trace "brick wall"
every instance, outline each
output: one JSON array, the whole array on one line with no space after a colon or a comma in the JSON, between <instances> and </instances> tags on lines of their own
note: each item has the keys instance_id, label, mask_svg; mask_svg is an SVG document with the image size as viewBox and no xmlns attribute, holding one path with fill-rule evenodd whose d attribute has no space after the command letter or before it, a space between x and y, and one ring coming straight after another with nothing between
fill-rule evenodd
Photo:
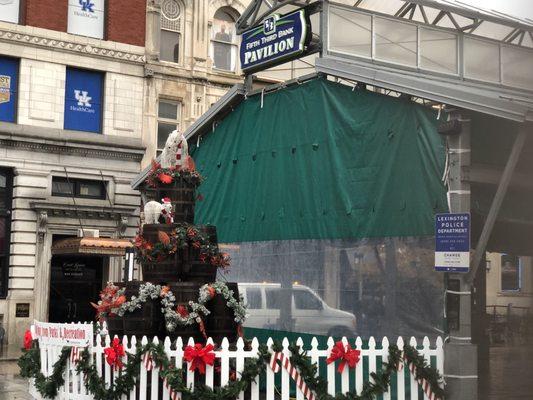
<instances>
[{"instance_id":1,"label":"brick wall","mask_svg":"<svg viewBox=\"0 0 533 400\"><path fill-rule=\"evenodd\" d=\"M146 4L146 0L107 0L107 15L106 22L107 40L120 42L144 47L145 43Z\"/></svg>"},{"instance_id":2,"label":"brick wall","mask_svg":"<svg viewBox=\"0 0 533 400\"><path fill-rule=\"evenodd\" d=\"M22 14L26 25L59 31L66 32L67 28L67 20L68 0L25 0Z\"/></svg>"}]
</instances>

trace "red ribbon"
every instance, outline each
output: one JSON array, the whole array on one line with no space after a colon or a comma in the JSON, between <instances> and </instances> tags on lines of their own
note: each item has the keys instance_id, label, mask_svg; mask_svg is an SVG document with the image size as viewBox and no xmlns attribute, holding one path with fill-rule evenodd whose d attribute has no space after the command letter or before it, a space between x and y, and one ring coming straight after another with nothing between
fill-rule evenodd
<instances>
[{"instance_id":1,"label":"red ribbon","mask_svg":"<svg viewBox=\"0 0 533 400\"><path fill-rule=\"evenodd\" d=\"M104 349L104 353L106 357L106 361L110 366L114 366L115 370L116 369L122 368L123 364L122 359L125 355L124 347L123 346L118 338L114 338L112 343L110 347Z\"/></svg>"},{"instance_id":2,"label":"red ribbon","mask_svg":"<svg viewBox=\"0 0 533 400\"><path fill-rule=\"evenodd\" d=\"M344 345L342 341L338 341L332 349L330 355L327 360L327 364L331 364L337 360L340 360L338 371L340 373L342 373L346 364L351 368L354 368L360 359L360 350L352 349L349 344Z\"/></svg>"},{"instance_id":3,"label":"red ribbon","mask_svg":"<svg viewBox=\"0 0 533 400\"><path fill-rule=\"evenodd\" d=\"M192 371L198 370L201 374L205 374L206 369L206 365L214 365L215 355L213 351L214 348L212 344L209 344L204 347L199 343L192 346L186 346L184 353L184 358L186 361L191 363L189 370Z\"/></svg>"}]
</instances>

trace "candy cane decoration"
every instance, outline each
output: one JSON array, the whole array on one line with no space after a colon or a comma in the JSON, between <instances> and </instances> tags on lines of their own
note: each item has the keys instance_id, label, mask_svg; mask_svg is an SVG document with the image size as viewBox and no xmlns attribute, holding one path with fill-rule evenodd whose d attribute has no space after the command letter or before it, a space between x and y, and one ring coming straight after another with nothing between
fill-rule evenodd
<instances>
[{"instance_id":1,"label":"candy cane decoration","mask_svg":"<svg viewBox=\"0 0 533 400\"><path fill-rule=\"evenodd\" d=\"M181 396L180 393L173 390L168 383L167 379L165 378L163 381L163 383L165 387L169 392L169 393L171 400L181 400Z\"/></svg>"},{"instance_id":2,"label":"candy cane decoration","mask_svg":"<svg viewBox=\"0 0 533 400\"><path fill-rule=\"evenodd\" d=\"M144 366L147 371L151 371L153 368L153 361L150 353L149 351L143 354L143 362Z\"/></svg>"},{"instance_id":3,"label":"candy cane decoration","mask_svg":"<svg viewBox=\"0 0 533 400\"><path fill-rule=\"evenodd\" d=\"M290 362L289 357L280 352L276 352L272 354L270 362L270 367L274 373L280 372L280 365L276 362L279 360L281 364L288 372L292 379L296 381L296 385L300 390L304 396L307 400L316 400L316 396L309 388L303 379L298 371Z\"/></svg>"},{"instance_id":4,"label":"candy cane decoration","mask_svg":"<svg viewBox=\"0 0 533 400\"><path fill-rule=\"evenodd\" d=\"M74 346L71 348L70 359L71 363L75 363L79 361L81 359L80 352L79 348Z\"/></svg>"},{"instance_id":5,"label":"candy cane decoration","mask_svg":"<svg viewBox=\"0 0 533 400\"><path fill-rule=\"evenodd\" d=\"M154 367L154 362L149 351L143 354L143 364L145 368L147 371L151 371ZM179 400L181 399L181 395L177 392L172 389L169 384L166 377L165 377L163 381L164 386L169 392L169 393L171 400Z\"/></svg>"},{"instance_id":6,"label":"candy cane decoration","mask_svg":"<svg viewBox=\"0 0 533 400\"><path fill-rule=\"evenodd\" d=\"M427 380L422 378L420 379L416 379L417 370L415 365L409 362L403 350L400 358L400 362L398 364L397 369L400 373L402 371L405 363L407 362L410 373L414 376L418 383L422 388L425 394L429 400L439 400L440 398L435 395L432 390L430 384Z\"/></svg>"}]
</instances>

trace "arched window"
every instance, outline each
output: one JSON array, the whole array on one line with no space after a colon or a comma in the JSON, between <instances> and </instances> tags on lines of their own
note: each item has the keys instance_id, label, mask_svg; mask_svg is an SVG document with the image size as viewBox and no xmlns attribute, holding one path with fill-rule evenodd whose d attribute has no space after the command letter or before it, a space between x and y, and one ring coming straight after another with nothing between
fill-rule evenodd
<instances>
[{"instance_id":1,"label":"arched window","mask_svg":"<svg viewBox=\"0 0 533 400\"><path fill-rule=\"evenodd\" d=\"M160 60L179 63L180 59L180 50L183 14L183 8L182 3L178 0L163 0L161 6L161 26L160 49Z\"/></svg>"},{"instance_id":2,"label":"arched window","mask_svg":"<svg viewBox=\"0 0 533 400\"><path fill-rule=\"evenodd\" d=\"M235 71L238 46L235 25L237 15L236 11L228 7L222 7L215 12L211 37L211 57L213 61L213 67L217 69L228 71Z\"/></svg>"}]
</instances>

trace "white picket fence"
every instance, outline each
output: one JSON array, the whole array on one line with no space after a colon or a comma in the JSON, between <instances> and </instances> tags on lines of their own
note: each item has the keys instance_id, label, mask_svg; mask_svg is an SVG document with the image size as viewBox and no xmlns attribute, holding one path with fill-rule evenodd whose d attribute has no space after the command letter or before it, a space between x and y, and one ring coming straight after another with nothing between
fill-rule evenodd
<instances>
[{"instance_id":1,"label":"white picket fence","mask_svg":"<svg viewBox=\"0 0 533 400\"><path fill-rule=\"evenodd\" d=\"M361 338L348 342L361 351L361 359L354 370L346 367L342 374L337 373L335 362L326 366L326 360L335 341L329 337L326 349L319 349L318 339L312 338L310 346L300 339L296 342L305 349L312 362L319 365L319 373L327 378L328 390L330 394L356 389L359 394L370 372L376 371L388 357L389 341L385 336L379 345L372 336L364 347ZM255 338L251 343L251 347L247 351L241 338L231 350L228 342L225 338L215 353L216 358L220 359L219 368L207 366L205 376L200 376L207 386L214 387L215 383L222 386L226 385L230 379L230 366L234 365L237 377L244 367L245 359L257 357L259 342ZM261 399L272 400L276 399L287 400L294 397L298 400L304 400L304 394L296 387L288 372L282 368L279 373L282 377L277 377L271 369L267 367L266 372L255 381L247 393L241 393L239 399L257 400ZM159 371L156 367L150 372L141 364L141 372L135 389L127 396L123 396L122 400L170 399L169 393L163 386L159 377ZM415 400L426 399L414 377L410 375L408 368L404 368L401 372L397 372L393 378L394 393L390 391L384 394L383 399ZM87 393L83 380L69 360L65 376L65 383L59 392L59 399L89 400L93 397ZM166 353L177 368L183 368L188 387L194 388L196 373L188 370L189 364L183 361L183 351L184 345L180 337L173 346L168 336L163 342ZM430 344L430 340L425 337L420 347L415 339L411 338L409 344L418 348L421 354L442 374L444 361L442 339L438 337L433 348ZM96 343L91 349L98 373L104 378L107 385L111 385L115 372L104 360L104 349L110 345L111 339L107 335L103 341L101 336L97 336ZM41 370L46 377L51 374L53 365L61 353L61 347L55 346L41 347ZM136 350L136 337L129 338L125 336L122 341L127 354L133 354ZM30 381L30 394L37 399L42 399ZM285 338L282 343L285 355L291 355L288 349L289 341ZM401 351L404 345L403 339L399 337L396 343ZM148 338L142 337L141 344L148 344ZM273 342L270 338L267 343L270 347ZM194 345L192 338L187 344ZM158 343L158 339L154 337L153 342Z\"/></svg>"}]
</instances>

